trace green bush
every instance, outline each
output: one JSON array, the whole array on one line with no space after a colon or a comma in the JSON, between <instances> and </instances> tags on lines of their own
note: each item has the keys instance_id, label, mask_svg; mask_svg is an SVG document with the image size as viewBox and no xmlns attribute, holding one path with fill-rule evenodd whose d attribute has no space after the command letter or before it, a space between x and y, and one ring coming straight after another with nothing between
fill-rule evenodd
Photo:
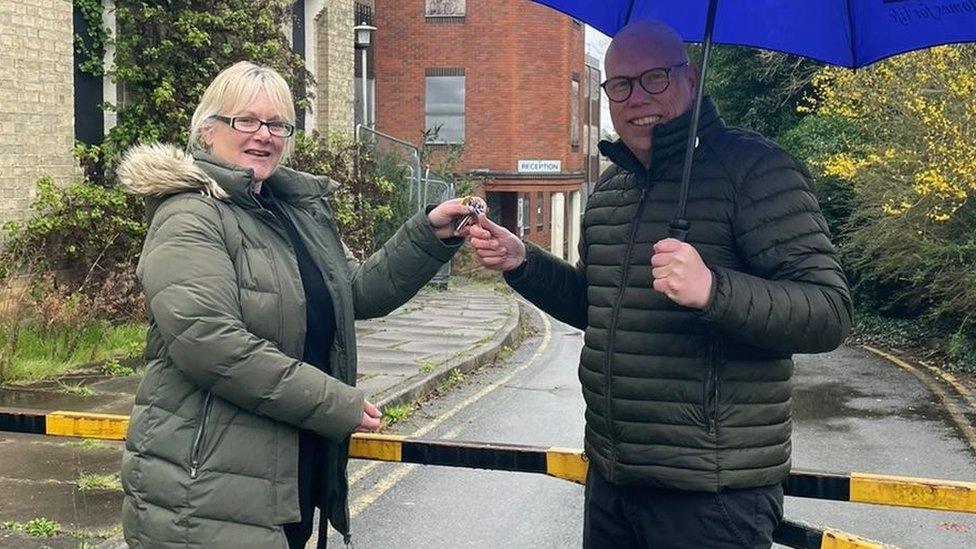
<instances>
[{"instance_id":1,"label":"green bush","mask_svg":"<svg viewBox=\"0 0 976 549\"><path fill-rule=\"evenodd\" d=\"M338 229L346 245L361 259L368 257L377 246L382 244L411 213L405 168L392 159L376 155L370 148L338 134L326 137L314 132L309 135L300 132L296 137L295 151L288 164L295 169L314 174L327 176L340 184L330 199Z\"/></svg>"}]
</instances>

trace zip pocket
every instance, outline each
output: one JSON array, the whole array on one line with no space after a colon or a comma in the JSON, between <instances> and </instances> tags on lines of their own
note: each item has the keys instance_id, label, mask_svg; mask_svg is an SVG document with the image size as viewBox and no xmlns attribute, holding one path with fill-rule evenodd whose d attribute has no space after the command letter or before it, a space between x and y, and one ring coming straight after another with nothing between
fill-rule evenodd
<instances>
[{"instance_id":1,"label":"zip pocket","mask_svg":"<svg viewBox=\"0 0 976 549\"><path fill-rule=\"evenodd\" d=\"M208 392L205 399L202 409L201 419L195 435L191 450L189 475L191 479L195 479L198 474L200 462L200 455L205 435L206 425L212 409L213 397L212 393Z\"/></svg>"},{"instance_id":2,"label":"zip pocket","mask_svg":"<svg viewBox=\"0 0 976 549\"><path fill-rule=\"evenodd\" d=\"M715 337L710 335L708 340L706 357L708 366L707 375L703 384L703 410L706 428L707 432L711 435L716 434L719 396L718 371L719 359Z\"/></svg>"}]
</instances>

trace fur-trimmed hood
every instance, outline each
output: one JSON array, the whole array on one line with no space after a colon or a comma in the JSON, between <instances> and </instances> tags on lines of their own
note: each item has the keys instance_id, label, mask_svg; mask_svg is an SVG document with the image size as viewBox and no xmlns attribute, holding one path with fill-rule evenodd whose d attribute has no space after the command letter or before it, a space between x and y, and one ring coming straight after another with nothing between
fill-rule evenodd
<instances>
[{"instance_id":1,"label":"fur-trimmed hood","mask_svg":"<svg viewBox=\"0 0 976 549\"><path fill-rule=\"evenodd\" d=\"M125 192L148 197L162 197L182 192L195 191L220 199L227 198L228 194L219 184L202 169L196 165L192 156L171 145L155 143L133 147L126 152L117 171L119 183Z\"/></svg>"},{"instance_id":2,"label":"fur-trimmed hood","mask_svg":"<svg viewBox=\"0 0 976 549\"><path fill-rule=\"evenodd\" d=\"M205 152L196 152L190 155L172 145L155 143L132 147L125 155L117 171L119 183L125 192L146 197L147 201L147 215L151 219L157 206L169 196L186 192L197 192L223 201L232 202L244 208L260 207L253 195L256 184L253 179L253 170L228 164ZM314 175L298 171L285 166L279 166L264 183L272 189L276 198L301 207L323 199L332 193L339 185L327 177Z\"/></svg>"}]
</instances>

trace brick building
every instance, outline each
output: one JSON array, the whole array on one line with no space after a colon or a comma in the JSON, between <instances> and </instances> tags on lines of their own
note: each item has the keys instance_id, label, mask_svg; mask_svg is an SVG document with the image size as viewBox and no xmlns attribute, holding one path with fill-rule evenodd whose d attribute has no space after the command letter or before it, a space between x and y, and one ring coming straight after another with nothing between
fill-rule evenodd
<instances>
[{"instance_id":1,"label":"brick building","mask_svg":"<svg viewBox=\"0 0 976 549\"><path fill-rule=\"evenodd\" d=\"M0 222L21 217L32 199L37 178L47 175L59 182L66 182L79 174L72 153L74 141L74 112L72 6L71 0L1 0L0 5Z\"/></svg>"},{"instance_id":2,"label":"brick building","mask_svg":"<svg viewBox=\"0 0 976 549\"><path fill-rule=\"evenodd\" d=\"M100 110L100 102L115 103L119 94L114 83L78 72L73 43L75 34L84 35L84 20L71 0L0 0L0 223L23 216L33 197L36 181L43 176L49 176L59 183L68 183L82 176L71 153L76 139L88 143L97 143L115 123L114 113ZM292 3L295 16L291 36L294 50L303 56L317 83L312 111L301 122L306 129L352 135L354 120L354 59L353 38L354 14L357 5L369 6L372 0L298 0ZM114 30L113 0L103 0L104 23Z\"/></svg>"},{"instance_id":3,"label":"brick building","mask_svg":"<svg viewBox=\"0 0 976 549\"><path fill-rule=\"evenodd\" d=\"M376 128L380 131L414 143L421 141L425 129L438 128L438 142L466 144L461 168L481 180L493 217L508 228L572 261L576 258L581 200L580 191L586 177L590 128L583 123L589 112L590 76L584 61L584 27L577 21L528 0L375 0L375 27Z\"/></svg>"}]
</instances>

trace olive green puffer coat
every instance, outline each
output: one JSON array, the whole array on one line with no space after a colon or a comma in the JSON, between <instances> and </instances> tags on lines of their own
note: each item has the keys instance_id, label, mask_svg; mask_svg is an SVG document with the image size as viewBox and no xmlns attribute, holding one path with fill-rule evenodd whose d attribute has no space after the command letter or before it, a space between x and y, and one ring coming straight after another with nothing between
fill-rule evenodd
<instances>
[{"instance_id":1,"label":"olive green puffer coat","mask_svg":"<svg viewBox=\"0 0 976 549\"><path fill-rule=\"evenodd\" d=\"M687 216L691 224L688 239L715 276L708 308L700 312L679 306L652 288L651 260L653 243L668 237L669 222L675 213L690 115L685 115L654 129L652 163L647 171L622 143L601 142L601 150L616 164L605 172L588 201L584 216L579 263L575 268L530 245L525 266L505 276L516 290L561 320L586 330L579 370L586 404L585 448L591 464L611 483L711 492L779 483L790 469L792 353L826 352L839 346L849 331L851 306L848 288L805 169L779 147L755 134L726 127L706 99L700 125Z\"/></svg>"},{"instance_id":2,"label":"olive green puffer coat","mask_svg":"<svg viewBox=\"0 0 976 549\"><path fill-rule=\"evenodd\" d=\"M133 547L186 547L282 548L288 546L280 525L300 520L297 486L298 429L308 429L340 445L339 457L329 465L330 520L341 531L348 531L346 464L348 436L361 421L364 394L356 388L356 348L354 320L384 315L411 298L452 255L459 243L447 245L434 235L424 215L414 216L376 253L360 266L351 261L337 235L327 197L334 182L281 167L263 184L271 185L321 273L335 304L336 332L330 356L330 375L301 361L306 335L305 299L295 253L281 224L253 198L251 172L228 167L205 155L191 158L171 147L151 146L130 151L118 173L128 191L146 196L150 226L138 267L150 314L146 372L136 397L123 458L122 479L124 489L123 524L126 541Z\"/></svg>"}]
</instances>

